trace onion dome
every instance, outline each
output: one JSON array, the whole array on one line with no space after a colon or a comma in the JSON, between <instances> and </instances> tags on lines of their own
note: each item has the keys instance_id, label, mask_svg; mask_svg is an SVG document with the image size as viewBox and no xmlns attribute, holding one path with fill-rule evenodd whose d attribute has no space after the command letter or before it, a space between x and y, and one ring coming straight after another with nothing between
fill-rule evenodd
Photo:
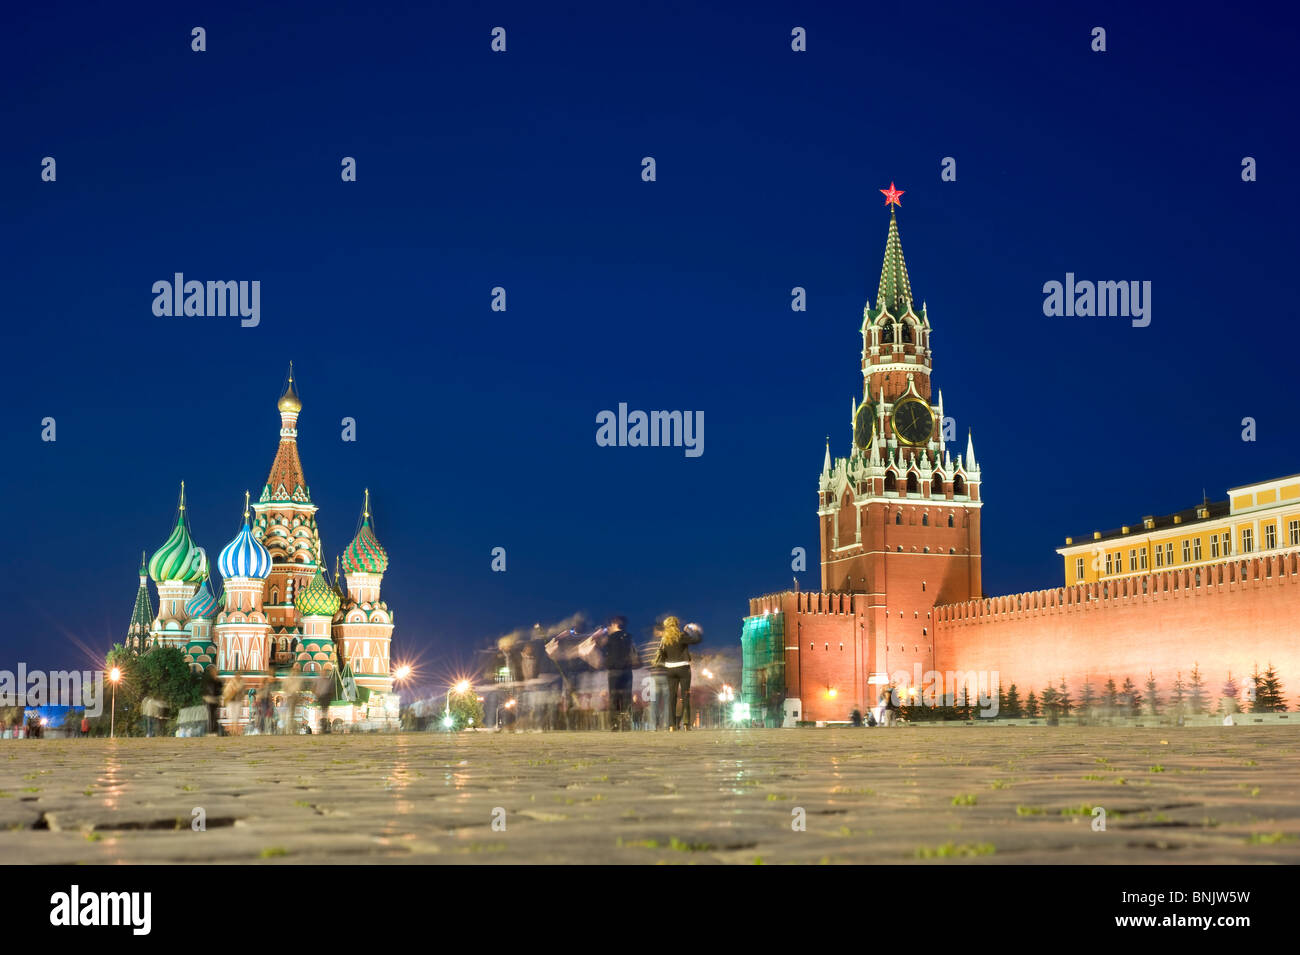
<instances>
[{"instance_id":1,"label":"onion dome","mask_svg":"<svg viewBox=\"0 0 1300 955\"><path fill-rule=\"evenodd\" d=\"M248 497L247 491L243 526L238 534L221 552L218 559L218 568L223 578L241 577L257 579L265 579L271 573L272 561L269 551L253 536L249 522L249 514L247 505Z\"/></svg>"},{"instance_id":2,"label":"onion dome","mask_svg":"<svg viewBox=\"0 0 1300 955\"><path fill-rule=\"evenodd\" d=\"M184 498L184 485L182 481L181 495L177 523L168 539L150 559L147 566L148 573L156 583L175 581L190 583L202 580L207 571L207 562L203 550L196 546L187 527Z\"/></svg>"},{"instance_id":3,"label":"onion dome","mask_svg":"<svg viewBox=\"0 0 1300 955\"><path fill-rule=\"evenodd\" d=\"M367 488L363 516L363 523L355 538L344 551L343 560L344 569L352 573L366 573L381 574L386 571L388 564L387 554L377 540L370 525L370 517Z\"/></svg>"},{"instance_id":4,"label":"onion dome","mask_svg":"<svg viewBox=\"0 0 1300 955\"><path fill-rule=\"evenodd\" d=\"M186 613L191 619L200 618L212 618L218 602L209 589L209 579L205 577L199 588L186 604L185 609Z\"/></svg>"},{"instance_id":5,"label":"onion dome","mask_svg":"<svg viewBox=\"0 0 1300 955\"><path fill-rule=\"evenodd\" d=\"M308 586L299 591L294 602L295 607L302 616L333 616L339 610L340 600L332 585L327 580L322 569L318 569Z\"/></svg>"},{"instance_id":6,"label":"onion dome","mask_svg":"<svg viewBox=\"0 0 1300 955\"><path fill-rule=\"evenodd\" d=\"M278 410L282 412L299 413L302 407L301 401L295 390L294 383L292 361L289 368L289 375L286 390L277 403Z\"/></svg>"}]
</instances>

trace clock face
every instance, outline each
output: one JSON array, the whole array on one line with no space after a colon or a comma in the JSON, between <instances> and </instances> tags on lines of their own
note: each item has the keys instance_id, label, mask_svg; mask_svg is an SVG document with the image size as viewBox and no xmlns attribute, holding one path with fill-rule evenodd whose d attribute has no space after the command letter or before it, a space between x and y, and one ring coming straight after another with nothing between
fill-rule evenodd
<instances>
[{"instance_id":1,"label":"clock face","mask_svg":"<svg viewBox=\"0 0 1300 955\"><path fill-rule=\"evenodd\" d=\"M874 405L870 403L865 403L858 408L854 424L854 442L858 449L865 451L870 448L873 438L875 423Z\"/></svg>"},{"instance_id":2,"label":"clock face","mask_svg":"<svg viewBox=\"0 0 1300 955\"><path fill-rule=\"evenodd\" d=\"M900 441L908 445L922 445L929 441L933 434L934 417L927 403L916 398L909 397L902 400L895 405L892 418L894 430Z\"/></svg>"}]
</instances>

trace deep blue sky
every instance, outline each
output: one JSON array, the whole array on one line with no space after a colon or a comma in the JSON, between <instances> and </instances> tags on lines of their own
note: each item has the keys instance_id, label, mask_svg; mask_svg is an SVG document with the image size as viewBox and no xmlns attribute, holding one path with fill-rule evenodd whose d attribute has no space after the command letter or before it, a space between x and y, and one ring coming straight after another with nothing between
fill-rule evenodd
<instances>
[{"instance_id":1,"label":"deep blue sky","mask_svg":"<svg viewBox=\"0 0 1300 955\"><path fill-rule=\"evenodd\" d=\"M639 631L667 611L704 624L707 645L735 645L748 597L788 586L793 546L814 554L802 586L817 587L815 492L827 432L837 455L847 451L850 399L860 393L860 311L876 289L888 220L878 189L893 181L906 192L898 219L914 290L934 324L935 380L962 435L972 427L985 479L984 584L991 595L1060 584L1063 536L1188 506L1229 486L1300 471L1295 439L1296 65L1290 34L1258 7L1207 5L1151 15L1120 4L867 8L745 2L732 14L667 3L589 5L169 4L39 5L7 10L0 48L5 104L0 164L6 371L1 384L7 541L0 577L0 664L71 665L122 636L131 612L138 555L166 539L179 480L186 479L197 540L215 553L237 530L243 489L261 490L277 444L276 398L290 357L300 370L302 455L329 553L348 543L368 484L391 567L383 591L397 617L396 652L446 669L494 634L579 611L628 614ZM1044 318L1041 285L1070 271L1082 278L1153 281L1153 324L1138 330L1122 319ZM155 318L150 285L179 271L194 279L260 279L262 325L244 330L235 319ZM596 447L595 415L623 401L633 408L704 410L706 453ZM357 157L359 182L340 182L340 157ZM791 27L807 27L809 52L790 52ZM789 310L792 286L808 288L809 311ZM508 53L488 50L493 26L507 28ZM342 416L357 418L360 441L340 441ZM508 572L490 572L492 547L508 548ZM41 157L57 158L58 182L40 182ZM489 311L494 285L508 289L508 312ZM190 52L192 26L206 27L208 52ZM57 443L40 442L42 417L57 418ZM1096 25L1108 29L1108 53L1088 49ZM1241 182L1240 161L1258 159L1259 182ZM957 158L957 182L939 181L943 156ZM1258 442L1240 440L1244 415L1258 419ZM658 182L640 181L645 155L657 158Z\"/></svg>"}]
</instances>

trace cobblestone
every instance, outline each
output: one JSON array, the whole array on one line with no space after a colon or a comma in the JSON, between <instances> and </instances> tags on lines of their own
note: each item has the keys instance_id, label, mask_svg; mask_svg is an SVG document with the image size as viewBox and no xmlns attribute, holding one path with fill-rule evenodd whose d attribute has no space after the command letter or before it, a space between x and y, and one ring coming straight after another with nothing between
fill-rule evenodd
<instances>
[{"instance_id":1,"label":"cobblestone","mask_svg":"<svg viewBox=\"0 0 1300 955\"><path fill-rule=\"evenodd\" d=\"M0 851L9 863L899 863L922 862L1098 863L1255 863L1300 861L1300 734L1288 727L1202 728L969 727L876 729L707 731L690 733L420 734L239 738L10 741L0 744ZM1105 831L1094 830L1094 806L1105 810ZM196 808L206 817L206 831L192 829ZM793 827L802 812L807 829Z\"/></svg>"}]
</instances>

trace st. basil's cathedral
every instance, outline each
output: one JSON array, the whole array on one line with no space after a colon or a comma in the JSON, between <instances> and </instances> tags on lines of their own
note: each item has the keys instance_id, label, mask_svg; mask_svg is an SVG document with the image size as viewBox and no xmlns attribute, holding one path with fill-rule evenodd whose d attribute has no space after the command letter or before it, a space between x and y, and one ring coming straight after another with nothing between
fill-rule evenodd
<instances>
[{"instance_id":1,"label":"st. basil's cathedral","mask_svg":"<svg viewBox=\"0 0 1300 955\"><path fill-rule=\"evenodd\" d=\"M329 577L312 499L299 456L296 425L302 406L290 367L288 383L277 404L281 423L278 449L259 499L250 503L247 491L239 530L220 552L215 565L224 585L217 596L207 552L194 541L189 524L183 482L175 526L168 538L139 569L139 588L125 646L134 654L165 646L180 649L196 672L215 664L222 680L236 676L250 689L291 677L294 666L306 680L332 673L349 679L335 681L340 695L329 715L349 723L393 720L398 712L390 663L393 616L380 592L389 557L375 536L367 489L358 531ZM148 581L151 577L158 591L158 612L154 614Z\"/></svg>"}]
</instances>

